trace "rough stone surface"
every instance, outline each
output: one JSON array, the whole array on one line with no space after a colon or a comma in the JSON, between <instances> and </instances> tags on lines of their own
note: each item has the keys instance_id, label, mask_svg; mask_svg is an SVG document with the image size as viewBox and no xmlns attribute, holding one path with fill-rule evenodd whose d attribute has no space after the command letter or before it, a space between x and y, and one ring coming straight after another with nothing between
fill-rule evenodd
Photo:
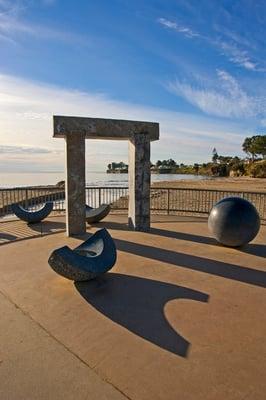
<instances>
[{"instance_id":1,"label":"rough stone surface","mask_svg":"<svg viewBox=\"0 0 266 400\"><path fill-rule=\"evenodd\" d=\"M150 142L148 136L149 135L137 134L129 142L129 212L128 216L129 220L129 226L138 231L147 231L150 227Z\"/></svg>"},{"instance_id":2,"label":"rough stone surface","mask_svg":"<svg viewBox=\"0 0 266 400\"><path fill-rule=\"evenodd\" d=\"M129 140L129 224L133 229L141 231L149 230L150 224L150 142L159 139L159 123L134 121L94 118L87 118L63 116L54 116L54 137L65 138L66 142L67 170L66 184L67 214L67 236L84 234L85 230L85 138L97 139Z\"/></svg>"},{"instance_id":3,"label":"rough stone surface","mask_svg":"<svg viewBox=\"0 0 266 400\"><path fill-rule=\"evenodd\" d=\"M94 118L74 117L66 116L54 116L54 137L62 138L74 134L83 134L86 138L95 139L127 140L131 138L136 134L142 133L143 134L148 134L149 138L151 141L159 139L159 124L152 122L133 121L125 120Z\"/></svg>"},{"instance_id":4,"label":"rough stone surface","mask_svg":"<svg viewBox=\"0 0 266 400\"><path fill-rule=\"evenodd\" d=\"M85 136L82 134L77 135L71 134L66 137L66 203L67 235L69 236L82 234L86 231L85 214L85 140Z\"/></svg>"}]
</instances>

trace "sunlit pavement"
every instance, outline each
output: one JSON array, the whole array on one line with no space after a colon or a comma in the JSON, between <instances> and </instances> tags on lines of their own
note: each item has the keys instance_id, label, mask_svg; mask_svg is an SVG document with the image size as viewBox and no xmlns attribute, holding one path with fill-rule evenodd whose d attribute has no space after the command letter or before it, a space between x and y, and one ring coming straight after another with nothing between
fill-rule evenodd
<instances>
[{"instance_id":1,"label":"sunlit pavement","mask_svg":"<svg viewBox=\"0 0 266 400\"><path fill-rule=\"evenodd\" d=\"M266 292L266 225L262 226L259 234L253 242L241 249L232 249L218 245L208 232L206 219L166 216L154 216L151 230L148 234L127 230L126 216L112 215L93 227L88 226L87 234L82 238L66 238L64 231L64 216L58 215L34 226L27 226L23 221L0 222L1 313L0 336L0 398L5 400L36 399L118 399L209 400L263 399L266 391L265 369L266 365ZM72 248L101 227L106 227L115 240L118 251L117 263L111 272L95 281L75 284L56 274L47 263L50 253L56 248L66 245Z\"/></svg>"}]
</instances>

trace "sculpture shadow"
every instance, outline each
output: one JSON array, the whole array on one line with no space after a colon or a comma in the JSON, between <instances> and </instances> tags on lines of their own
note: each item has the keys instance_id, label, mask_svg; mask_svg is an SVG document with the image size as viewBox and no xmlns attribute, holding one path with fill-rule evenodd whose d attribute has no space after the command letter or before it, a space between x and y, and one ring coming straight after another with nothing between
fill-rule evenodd
<instances>
[{"instance_id":1,"label":"sculpture shadow","mask_svg":"<svg viewBox=\"0 0 266 400\"><path fill-rule=\"evenodd\" d=\"M17 236L7 233L1 232L0 235L0 240L3 239L9 241L13 241L17 239Z\"/></svg>"},{"instance_id":2,"label":"sculpture shadow","mask_svg":"<svg viewBox=\"0 0 266 400\"><path fill-rule=\"evenodd\" d=\"M239 249L239 250L245 253L251 254L257 256L264 258L266 258L266 245L260 244L256 244L250 243L240 248Z\"/></svg>"},{"instance_id":3,"label":"sculpture shadow","mask_svg":"<svg viewBox=\"0 0 266 400\"><path fill-rule=\"evenodd\" d=\"M116 239L115 242L118 250L161 262L188 269L198 271L241 282L266 288L266 272L248 267L244 267L229 263L222 262L220 261L187 254L164 249L163 248L140 244L119 239Z\"/></svg>"},{"instance_id":4,"label":"sculpture shadow","mask_svg":"<svg viewBox=\"0 0 266 400\"><path fill-rule=\"evenodd\" d=\"M100 278L86 282L76 282L75 287L85 300L93 307L113 321L139 336L163 349L183 357L187 356L190 343L183 337L174 330L165 317L163 309L166 303L171 300L178 299L185 299L203 302L208 302L209 295L192 289L154 280L121 274L108 273Z\"/></svg>"},{"instance_id":5,"label":"sculpture shadow","mask_svg":"<svg viewBox=\"0 0 266 400\"><path fill-rule=\"evenodd\" d=\"M96 226L103 227L107 229L122 230L132 231L127 222L106 221L104 220L97 223L91 224ZM195 219L187 219L183 221L174 220L160 221L152 221L152 224L156 223L157 224L165 224L163 223L171 224L179 222L195 222L202 223L202 222L206 223L206 218L204 219L200 217L197 217L197 221L195 217L193 218ZM171 237L170 235L177 232L162 229L155 228L151 228L148 233L150 233ZM187 240L192 240L193 237L197 238L201 238L201 236L194 235L184 234L184 238L187 237ZM217 243L214 239L209 238L205 237L202 236L203 239L209 239L214 242ZM176 233L181 235L182 234L178 232ZM169 232L169 236L168 235Z\"/></svg>"},{"instance_id":6,"label":"sculpture shadow","mask_svg":"<svg viewBox=\"0 0 266 400\"><path fill-rule=\"evenodd\" d=\"M214 245L220 247L227 247L218 242L217 240L211 237L182 232L174 231L152 227L149 231L149 234L161 236L174 239L188 241L210 245ZM266 258L266 245L249 243L249 244L235 248L237 250L246 253L261 257ZM95 224L96 226L103 227L107 229L122 230L131 231L131 230L126 223L111 222L107 221L103 221L102 223Z\"/></svg>"},{"instance_id":7,"label":"sculpture shadow","mask_svg":"<svg viewBox=\"0 0 266 400\"><path fill-rule=\"evenodd\" d=\"M204 236L181 232L167 230L165 229L153 228L153 227L147 232L150 234L172 238L176 239L189 241L206 244L222 246L222 245L217 242L214 238ZM107 229L121 230L132 231L126 223L111 222L107 221L104 221L97 224L95 224L95 226L100 227L104 227Z\"/></svg>"},{"instance_id":8,"label":"sculpture shadow","mask_svg":"<svg viewBox=\"0 0 266 400\"><path fill-rule=\"evenodd\" d=\"M206 223L208 219L208 216L199 216L179 215L172 215L167 214L166 217L168 218L164 219L158 218L163 214L157 214L159 215L153 214L153 217L151 221L152 223L161 224L165 224L171 223L169 224L176 223L180 223L184 222L185 223L187 222ZM157 215L157 219L156 217Z\"/></svg>"},{"instance_id":9,"label":"sculpture shadow","mask_svg":"<svg viewBox=\"0 0 266 400\"><path fill-rule=\"evenodd\" d=\"M221 246L214 238L193 234L168 230L156 228L151 228L149 233L160 236L182 240L189 241L211 245L217 245Z\"/></svg>"},{"instance_id":10,"label":"sculpture shadow","mask_svg":"<svg viewBox=\"0 0 266 400\"><path fill-rule=\"evenodd\" d=\"M124 223L119 222L105 221L104 220L97 223L91 224L91 225L96 227L109 229L118 230L128 231L132 231L132 230L126 222Z\"/></svg>"},{"instance_id":11,"label":"sculpture shadow","mask_svg":"<svg viewBox=\"0 0 266 400\"><path fill-rule=\"evenodd\" d=\"M52 221L40 221L42 222L28 224L31 230L38 232L43 235L54 233L56 233L54 232L60 230L62 231L66 229L66 225L64 222Z\"/></svg>"},{"instance_id":12,"label":"sculpture shadow","mask_svg":"<svg viewBox=\"0 0 266 400\"><path fill-rule=\"evenodd\" d=\"M266 272L252 268L224 262L174 251L128 241L120 239L115 239L115 243L118 250L161 262L188 269L198 271L228 279L229 279L265 288L266 286ZM264 257L263 256L266 247L263 245L250 244L236 250ZM180 238L183 233L168 231L166 231L166 235L170 232L171 237ZM85 240L93 234L86 232L86 234L78 237L83 240ZM197 235L191 235L196 236L196 240L202 243L201 239L206 237L197 237ZM216 240L209 238L211 242L207 244L216 244ZM185 237L192 236L189 234L185 234ZM218 246L225 247L217 243Z\"/></svg>"},{"instance_id":13,"label":"sculpture shadow","mask_svg":"<svg viewBox=\"0 0 266 400\"><path fill-rule=\"evenodd\" d=\"M189 241L211 245L215 245L221 247L227 247L217 241L213 238L204 236L181 232L172 231L161 229L155 228L151 228L149 233L160 236L182 240ZM249 243L243 246L236 247L235 249L239 251L261 257L266 258L266 245Z\"/></svg>"}]
</instances>

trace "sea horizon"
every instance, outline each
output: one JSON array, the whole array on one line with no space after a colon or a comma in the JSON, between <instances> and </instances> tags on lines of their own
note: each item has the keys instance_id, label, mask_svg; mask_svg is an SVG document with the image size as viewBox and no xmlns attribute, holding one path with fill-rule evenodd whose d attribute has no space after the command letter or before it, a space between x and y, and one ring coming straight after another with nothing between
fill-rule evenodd
<instances>
[{"instance_id":1,"label":"sea horizon","mask_svg":"<svg viewBox=\"0 0 266 400\"><path fill-rule=\"evenodd\" d=\"M65 172L6 172L4 173L0 173L0 188L7 188L31 186L36 186L55 185L59 182L65 179ZM92 172L86 171L86 186L128 186L128 174L108 174L103 171L96 171ZM186 180L194 180L209 179L209 177L201 175L181 174L151 174L151 182Z\"/></svg>"}]
</instances>

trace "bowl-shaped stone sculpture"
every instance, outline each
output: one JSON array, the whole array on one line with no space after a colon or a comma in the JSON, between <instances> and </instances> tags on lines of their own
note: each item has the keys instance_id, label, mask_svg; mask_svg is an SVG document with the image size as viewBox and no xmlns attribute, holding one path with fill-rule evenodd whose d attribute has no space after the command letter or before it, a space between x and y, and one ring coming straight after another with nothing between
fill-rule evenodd
<instances>
[{"instance_id":1,"label":"bowl-shaped stone sculpture","mask_svg":"<svg viewBox=\"0 0 266 400\"><path fill-rule=\"evenodd\" d=\"M111 209L111 206L108 204L103 204L97 208L93 208L87 205L86 206L86 221L89 225L90 224L96 223L100 221L108 215Z\"/></svg>"},{"instance_id":2,"label":"bowl-shaped stone sculpture","mask_svg":"<svg viewBox=\"0 0 266 400\"><path fill-rule=\"evenodd\" d=\"M12 204L11 207L12 211L18 218L27 222L28 223L37 223L43 220L44 219L52 212L53 208L53 202L49 201L48 201L38 210L34 211L30 211L23 208L20 204L16 203Z\"/></svg>"},{"instance_id":3,"label":"bowl-shaped stone sculpture","mask_svg":"<svg viewBox=\"0 0 266 400\"><path fill-rule=\"evenodd\" d=\"M84 281L92 279L106 272L112 268L116 261L116 249L114 241L106 229L99 230L79 246L72 250L67 246L62 247L53 251L49 258L48 262L54 271L68 279L76 281Z\"/></svg>"},{"instance_id":4,"label":"bowl-shaped stone sculpture","mask_svg":"<svg viewBox=\"0 0 266 400\"><path fill-rule=\"evenodd\" d=\"M216 239L217 241L226 246L232 247L236 247L244 245L253 240L259 231L260 227L260 217L255 207L248 201L242 198L236 197L229 197L221 200L215 204L211 210L208 220L208 226L210 231Z\"/></svg>"}]
</instances>

